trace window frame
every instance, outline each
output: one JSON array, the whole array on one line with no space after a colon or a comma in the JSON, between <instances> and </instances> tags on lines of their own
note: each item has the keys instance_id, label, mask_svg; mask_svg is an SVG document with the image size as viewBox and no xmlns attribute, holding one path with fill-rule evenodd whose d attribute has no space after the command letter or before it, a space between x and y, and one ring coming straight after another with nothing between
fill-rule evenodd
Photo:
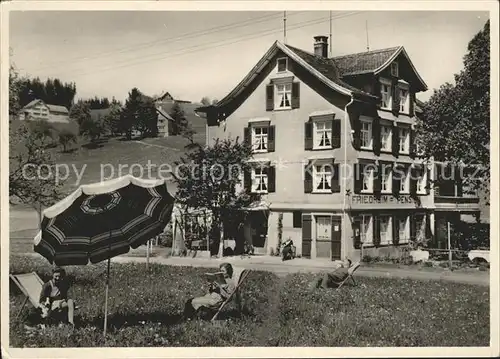
<instances>
[{"instance_id":1,"label":"window frame","mask_svg":"<svg viewBox=\"0 0 500 359\"><path fill-rule=\"evenodd\" d=\"M288 70L288 58L286 57L279 57L281 58L277 58L276 62L277 72L278 73L286 73ZM280 67L279 65L282 60L286 61L285 62L285 69L281 71L280 72Z\"/></svg>"},{"instance_id":2,"label":"window frame","mask_svg":"<svg viewBox=\"0 0 500 359\"><path fill-rule=\"evenodd\" d=\"M367 164L363 170L362 176L363 175L361 192L362 194L366 194L373 193L374 187L374 174L375 170L374 165L370 164L368 166ZM369 183L368 184L368 189L364 189L364 187L365 183ZM369 170L368 175L368 177L366 176L367 172L367 168ZM368 178L368 181L369 182L365 182L367 178Z\"/></svg>"},{"instance_id":3,"label":"window frame","mask_svg":"<svg viewBox=\"0 0 500 359\"><path fill-rule=\"evenodd\" d=\"M251 193L266 194L268 193L269 184L268 179L269 181L268 174L263 172L266 170L266 166L254 166L251 170ZM257 179L258 176L261 180L261 181L257 187L256 187L255 183ZM264 184L266 188L265 190L256 188L258 187L262 187L262 184ZM257 174L257 170L259 170L260 174Z\"/></svg>"},{"instance_id":4,"label":"window frame","mask_svg":"<svg viewBox=\"0 0 500 359\"><path fill-rule=\"evenodd\" d=\"M380 126L380 150L383 152L392 152L392 135L393 137L392 125L381 123ZM387 148L383 146L384 142L383 141L384 129L388 130L388 134L389 134L387 138L386 144L388 144L388 148Z\"/></svg>"},{"instance_id":5,"label":"window frame","mask_svg":"<svg viewBox=\"0 0 500 359\"><path fill-rule=\"evenodd\" d=\"M400 184L399 193L402 194L409 194L410 192L410 183L411 173L410 168L406 167L402 167L404 170L404 180L402 179L400 180ZM404 184L404 188L403 190L403 186Z\"/></svg>"},{"instance_id":6,"label":"window frame","mask_svg":"<svg viewBox=\"0 0 500 359\"><path fill-rule=\"evenodd\" d=\"M360 148L366 150L373 150L374 139L373 138L373 121L370 119L360 119L361 123L360 138L361 136L361 144ZM369 146L364 146L364 133L368 133ZM364 124L369 125L369 130L365 131L363 127Z\"/></svg>"},{"instance_id":7,"label":"window frame","mask_svg":"<svg viewBox=\"0 0 500 359\"><path fill-rule=\"evenodd\" d=\"M426 191L427 183L427 178L428 172L427 168L423 167L422 170L422 175L417 178L417 191L416 189L417 194L426 194L427 190Z\"/></svg>"},{"instance_id":8,"label":"window frame","mask_svg":"<svg viewBox=\"0 0 500 359\"><path fill-rule=\"evenodd\" d=\"M320 119L316 120L312 120L313 132L313 150L319 150L330 149L332 148L333 138L333 121L331 120ZM330 144L321 146L317 144L317 143L320 138L318 131L320 131L324 134L328 134L329 132L329 137L328 139L329 143ZM324 129L320 130L318 128L318 124L322 124L325 126ZM331 127L328 130L327 126L328 128L327 124Z\"/></svg>"},{"instance_id":9,"label":"window frame","mask_svg":"<svg viewBox=\"0 0 500 359\"><path fill-rule=\"evenodd\" d=\"M400 215L398 216L397 217L398 222L399 240L399 244L404 244L409 242L410 238L410 226L409 224L410 220L410 216L408 215ZM404 218L403 230L401 230L402 226L401 227L402 221ZM404 233L404 236L401 236L401 233Z\"/></svg>"},{"instance_id":10,"label":"window frame","mask_svg":"<svg viewBox=\"0 0 500 359\"><path fill-rule=\"evenodd\" d=\"M391 76L395 77L399 77L399 63L397 61L393 61L390 66L390 68Z\"/></svg>"},{"instance_id":11,"label":"window frame","mask_svg":"<svg viewBox=\"0 0 500 359\"><path fill-rule=\"evenodd\" d=\"M389 80L381 77L379 80L380 84L381 102L381 109L390 110L392 110L392 101L393 103L392 94L392 82ZM387 93L387 103L385 107L384 105L384 94ZM385 86L389 87L387 92L383 91L384 87Z\"/></svg>"},{"instance_id":12,"label":"window frame","mask_svg":"<svg viewBox=\"0 0 500 359\"><path fill-rule=\"evenodd\" d=\"M409 155L410 151L410 133L411 129L406 127L399 127L398 131L399 141L398 140L399 152L401 154L405 154ZM403 150L401 149L402 137L403 139L402 132L405 131L406 135L403 142L404 142Z\"/></svg>"},{"instance_id":13,"label":"window frame","mask_svg":"<svg viewBox=\"0 0 500 359\"><path fill-rule=\"evenodd\" d=\"M289 82L285 82L275 83L274 86L274 110L277 111L284 110L288 110L292 109L292 83L291 81ZM289 105L287 106L280 106L282 98L280 95L284 96L288 95L287 101L288 99ZM283 90L281 92L280 87L283 87ZM283 98L283 102L285 102L285 98ZM289 88L289 91L286 89Z\"/></svg>"},{"instance_id":14,"label":"window frame","mask_svg":"<svg viewBox=\"0 0 500 359\"><path fill-rule=\"evenodd\" d=\"M383 245L387 245L392 244L393 239L392 226L392 216L384 214L382 214L378 216L379 226L379 230L380 244ZM382 218L387 219L387 227L385 232L385 237L382 236Z\"/></svg>"},{"instance_id":15,"label":"window frame","mask_svg":"<svg viewBox=\"0 0 500 359\"><path fill-rule=\"evenodd\" d=\"M333 173L334 169L332 164L325 161L314 162L313 166L312 177L313 189L312 193L332 193L332 181ZM323 179L325 180L329 188L325 188L319 189L317 188ZM322 171L320 172L317 171L317 167L321 167ZM329 171L326 171L325 168L329 168Z\"/></svg>"},{"instance_id":16,"label":"window frame","mask_svg":"<svg viewBox=\"0 0 500 359\"><path fill-rule=\"evenodd\" d=\"M372 245L373 243L373 215L363 214L362 214L358 216L360 225L360 241L362 245ZM366 221L366 218L368 218L368 221ZM362 225L365 224L365 227Z\"/></svg>"},{"instance_id":17,"label":"window frame","mask_svg":"<svg viewBox=\"0 0 500 359\"><path fill-rule=\"evenodd\" d=\"M251 142L252 152L255 153L268 153L269 149L268 145L269 141L269 126L266 122L266 124L252 124L250 128L251 128ZM264 149L258 149L256 148L256 144L257 136L265 140L264 146L267 147ZM258 135L256 133L257 128L261 131L266 130L265 137L262 133Z\"/></svg>"},{"instance_id":18,"label":"window frame","mask_svg":"<svg viewBox=\"0 0 500 359\"><path fill-rule=\"evenodd\" d=\"M425 239L425 219L426 221L425 215L421 214L416 214L415 216L414 214L415 224L415 235L417 240L420 239ZM420 229L417 225L418 222L421 222L420 225Z\"/></svg>"},{"instance_id":19,"label":"window frame","mask_svg":"<svg viewBox=\"0 0 500 359\"><path fill-rule=\"evenodd\" d=\"M391 167L386 165L382 165L381 178L381 193L385 194L389 194L392 193L392 178L393 180L392 173L392 169ZM384 189L384 184L386 185L386 189Z\"/></svg>"}]
</instances>

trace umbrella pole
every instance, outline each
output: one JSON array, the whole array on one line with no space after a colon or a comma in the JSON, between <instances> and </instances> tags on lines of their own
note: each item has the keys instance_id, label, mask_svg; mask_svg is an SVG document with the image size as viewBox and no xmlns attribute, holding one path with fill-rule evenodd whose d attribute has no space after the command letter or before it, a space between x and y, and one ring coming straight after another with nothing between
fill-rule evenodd
<instances>
[{"instance_id":1,"label":"umbrella pole","mask_svg":"<svg viewBox=\"0 0 500 359\"><path fill-rule=\"evenodd\" d=\"M109 285L110 265L110 259L108 259L107 266L106 288L105 291L105 307L104 326L104 336L106 336L107 328L107 322L108 302L108 297Z\"/></svg>"}]
</instances>

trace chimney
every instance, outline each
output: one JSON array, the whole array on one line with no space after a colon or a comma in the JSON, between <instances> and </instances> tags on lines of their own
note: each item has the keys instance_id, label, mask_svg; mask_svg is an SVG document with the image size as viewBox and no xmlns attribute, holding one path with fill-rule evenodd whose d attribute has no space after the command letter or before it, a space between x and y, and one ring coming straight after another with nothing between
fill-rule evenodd
<instances>
[{"instance_id":1,"label":"chimney","mask_svg":"<svg viewBox=\"0 0 500 359\"><path fill-rule=\"evenodd\" d=\"M314 54L317 56L328 58L328 37L326 36L315 36L314 39L315 40L314 45Z\"/></svg>"}]
</instances>

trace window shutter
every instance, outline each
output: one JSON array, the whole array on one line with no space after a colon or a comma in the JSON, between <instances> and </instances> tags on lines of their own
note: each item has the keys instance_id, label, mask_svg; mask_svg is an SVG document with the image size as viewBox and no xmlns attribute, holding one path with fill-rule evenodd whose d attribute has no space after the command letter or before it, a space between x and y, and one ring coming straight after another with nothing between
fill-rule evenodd
<instances>
[{"instance_id":1,"label":"window shutter","mask_svg":"<svg viewBox=\"0 0 500 359\"><path fill-rule=\"evenodd\" d=\"M381 146L381 137L380 120L378 117L373 120L372 125L373 145L373 149L374 153L378 155L380 154Z\"/></svg>"},{"instance_id":2,"label":"window shutter","mask_svg":"<svg viewBox=\"0 0 500 359\"><path fill-rule=\"evenodd\" d=\"M312 216L309 214L302 214L302 256L306 257L310 257L311 256L310 247L312 240Z\"/></svg>"},{"instance_id":3,"label":"window shutter","mask_svg":"<svg viewBox=\"0 0 500 359\"><path fill-rule=\"evenodd\" d=\"M380 220L379 216L374 215L373 218L373 244L376 246L380 245Z\"/></svg>"},{"instance_id":4,"label":"window shutter","mask_svg":"<svg viewBox=\"0 0 500 359\"><path fill-rule=\"evenodd\" d=\"M251 175L251 171L248 167L247 169L245 169L243 173L244 177L244 187L245 191L250 192L251 192L251 186L252 182Z\"/></svg>"},{"instance_id":5,"label":"window shutter","mask_svg":"<svg viewBox=\"0 0 500 359\"><path fill-rule=\"evenodd\" d=\"M331 181L331 192L334 193L340 193L340 180L339 165L334 163L334 161L333 159L332 165L333 171Z\"/></svg>"},{"instance_id":6,"label":"window shutter","mask_svg":"<svg viewBox=\"0 0 500 359\"><path fill-rule=\"evenodd\" d=\"M268 152L274 152L275 150L275 127L274 125L268 127Z\"/></svg>"},{"instance_id":7,"label":"window shutter","mask_svg":"<svg viewBox=\"0 0 500 359\"><path fill-rule=\"evenodd\" d=\"M355 249L360 249L361 247L361 221L359 217L355 217L352 224L353 236L353 245Z\"/></svg>"},{"instance_id":8,"label":"window shutter","mask_svg":"<svg viewBox=\"0 0 500 359\"><path fill-rule=\"evenodd\" d=\"M305 128L304 133L305 131L305 150L312 150L313 148L313 125L312 121L308 121L307 123L306 121L304 128Z\"/></svg>"},{"instance_id":9,"label":"window shutter","mask_svg":"<svg viewBox=\"0 0 500 359\"><path fill-rule=\"evenodd\" d=\"M362 189L363 179L364 165L358 163L354 165L354 193L356 194L360 194Z\"/></svg>"},{"instance_id":10,"label":"window shutter","mask_svg":"<svg viewBox=\"0 0 500 359\"><path fill-rule=\"evenodd\" d=\"M409 137L410 145L410 156L411 158L415 158L416 156L416 143L415 134L415 130L411 129L409 134L410 138Z\"/></svg>"},{"instance_id":11,"label":"window shutter","mask_svg":"<svg viewBox=\"0 0 500 359\"><path fill-rule=\"evenodd\" d=\"M299 108L300 106L300 83L298 82L292 82L292 94L291 105L292 109Z\"/></svg>"},{"instance_id":12,"label":"window shutter","mask_svg":"<svg viewBox=\"0 0 500 359\"><path fill-rule=\"evenodd\" d=\"M398 86L397 79L394 79L392 83L392 109L395 114L399 113L400 99L400 89Z\"/></svg>"},{"instance_id":13,"label":"window shutter","mask_svg":"<svg viewBox=\"0 0 500 359\"><path fill-rule=\"evenodd\" d=\"M425 231L426 239L432 239L433 235L432 236L432 231L430 218L430 214L428 213L426 213L425 218Z\"/></svg>"},{"instance_id":14,"label":"window shutter","mask_svg":"<svg viewBox=\"0 0 500 359\"><path fill-rule=\"evenodd\" d=\"M274 193L276 190L276 170L275 166L270 166L267 168L268 184L268 193Z\"/></svg>"},{"instance_id":15,"label":"window shutter","mask_svg":"<svg viewBox=\"0 0 500 359\"><path fill-rule=\"evenodd\" d=\"M244 140L245 144L250 146L251 144L251 127L245 127L244 130Z\"/></svg>"},{"instance_id":16,"label":"window shutter","mask_svg":"<svg viewBox=\"0 0 500 359\"><path fill-rule=\"evenodd\" d=\"M410 171L410 193L412 196L416 196L417 192L417 180L418 172L416 168L411 168Z\"/></svg>"},{"instance_id":17,"label":"window shutter","mask_svg":"<svg viewBox=\"0 0 500 359\"><path fill-rule=\"evenodd\" d=\"M430 195L431 187L432 184L430 178L430 170L429 172L428 168L424 167L423 174L427 173L426 182L426 188L425 186L426 191L426 195Z\"/></svg>"},{"instance_id":18,"label":"window shutter","mask_svg":"<svg viewBox=\"0 0 500 359\"><path fill-rule=\"evenodd\" d=\"M274 85L272 84L268 84L266 87L266 111L273 111L274 109Z\"/></svg>"},{"instance_id":19,"label":"window shutter","mask_svg":"<svg viewBox=\"0 0 500 359\"><path fill-rule=\"evenodd\" d=\"M411 92L409 92L409 95L407 101L409 101L409 113L410 117L414 116L414 94Z\"/></svg>"},{"instance_id":20,"label":"window shutter","mask_svg":"<svg viewBox=\"0 0 500 359\"><path fill-rule=\"evenodd\" d=\"M310 167L311 163L310 160L308 164L304 166L304 193L312 193L312 189L313 185L312 180L312 175L310 171L312 171L311 166Z\"/></svg>"},{"instance_id":21,"label":"window shutter","mask_svg":"<svg viewBox=\"0 0 500 359\"><path fill-rule=\"evenodd\" d=\"M379 196L381 193L381 186L382 168L382 164L379 164L376 173L374 171L373 184L373 191L374 195Z\"/></svg>"},{"instance_id":22,"label":"window shutter","mask_svg":"<svg viewBox=\"0 0 500 359\"><path fill-rule=\"evenodd\" d=\"M416 217L414 213L410 215L410 238L411 240L415 240L416 238Z\"/></svg>"},{"instance_id":23,"label":"window shutter","mask_svg":"<svg viewBox=\"0 0 500 359\"><path fill-rule=\"evenodd\" d=\"M340 148L341 146L341 120L339 119L335 119L333 120L332 121L332 148Z\"/></svg>"},{"instance_id":24,"label":"window shutter","mask_svg":"<svg viewBox=\"0 0 500 359\"><path fill-rule=\"evenodd\" d=\"M392 227L393 243L394 245L398 245L399 243L399 217L396 215L395 214L392 218Z\"/></svg>"},{"instance_id":25,"label":"window shutter","mask_svg":"<svg viewBox=\"0 0 500 359\"><path fill-rule=\"evenodd\" d=\"M399 128L394 124L393 123L392 132L392 150L393 156L398 157L399 153Z\"/></svg>"},{"instance_id":26,"label":"window shutter","mask_svg":"<svg viewBox=\"0 0 500 359\"><path fill-rule=\"evenodd\" d=\"M392 177L392 192L395 197L398 197L400 192L401 177L401 173L398 171L402 169L401 168L396 166L393 168Z\"/></svg>"}]
</instances>

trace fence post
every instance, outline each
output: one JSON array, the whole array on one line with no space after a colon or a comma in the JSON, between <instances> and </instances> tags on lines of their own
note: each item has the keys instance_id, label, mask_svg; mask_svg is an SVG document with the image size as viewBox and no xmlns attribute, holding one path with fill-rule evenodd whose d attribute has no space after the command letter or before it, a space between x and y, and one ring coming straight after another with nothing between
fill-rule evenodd
<instances>
[{"instance_id":1,"label":"fence post","mask_svg":"<svg viewBox=\"0 0 500 359\"><path fill-rule=\"evenodd\" d=\"M448 235L448 249L449 265L450 271L452 268L452 259L451 242L450 224L449 220L447 223Z\"/></svg>"}]
</instances>

